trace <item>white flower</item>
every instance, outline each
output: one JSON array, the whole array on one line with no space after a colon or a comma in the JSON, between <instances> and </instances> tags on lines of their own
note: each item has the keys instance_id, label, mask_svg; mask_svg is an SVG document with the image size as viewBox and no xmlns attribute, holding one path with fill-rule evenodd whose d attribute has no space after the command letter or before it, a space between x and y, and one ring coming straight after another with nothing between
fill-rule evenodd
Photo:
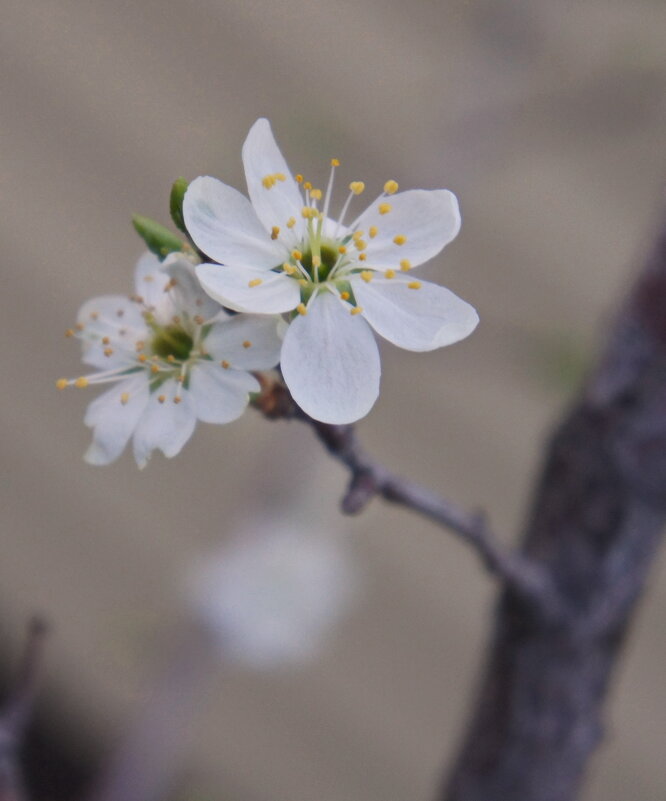
<instances>
[{"instance_id":1,"label":"white flower","mask_svg":"<svg viewBox=\"0 0 666 801\"><path fill-rule=\"evenodd\" d=\"M191 435L197 422L226 423L238 418L246 408L249 393L261 390L258 381L248 371L276 366L281 343L276 330L279 318L263 316L230 315L200 289L192 263L181 254L172 254L162 263L148 252L138 262L135 273L135 296L102 296L86 302L79 311L77 326L66 333L82 340L84 362L100 371L74 380L59 379L58 388L113 382L114 386L89 404L84 423L93 429L93 440L84 458L92 464L105 465L118 458L131 437L137 465L144 467L154 449L160 449L168 458L177 454Z\"/></svg>"},{"instance_id":2,"label":"white flower","mask_svg":"<svg viewBox=\"0 0 666 801\"><path fill-rule=\"evenodd\" d=\"M269 314L292 313L280 356L283 376L296 402L313 418L328 423L350 423L364 416L374 404L379 392L380 365L378 350L371 328L397 346L414 351L427 351L462 340L476 327L479 318L473 308L444 287L414 279L408 271L438 254L459 232L460 218L456 197L447 190L413 190L397 193L397 182L387 180L383 192L352 224L343 223L350 201L364 190L363 182L351 182L350 193L337 220L328 217L336 159L331 160L331 173L325 193L291 174L265 119L260 119L252 126L243 148L243 159L250 200L233 188L211 177L200 177L191 183L184 199L184 215L187 228L198 248L215 262L197 266L197 274L206 292L225 306L239 311Z\"/></svg>"},{"instance_id":3,"label":"white flower","mask_svg":"<svg viewBox=\"0 0 666 801\"><path fill-rule=\"evenodd\" d=\"M328 632L349 606L355 595L358 579L356 567L339 538L313 531L293 522L260 519L249 521L236 534L234 541L200 560L189 577L188 600L196 618L206 626L223 656L250 667L263 668L304 661L316 655Z\"/></svg>"}]
</instances>

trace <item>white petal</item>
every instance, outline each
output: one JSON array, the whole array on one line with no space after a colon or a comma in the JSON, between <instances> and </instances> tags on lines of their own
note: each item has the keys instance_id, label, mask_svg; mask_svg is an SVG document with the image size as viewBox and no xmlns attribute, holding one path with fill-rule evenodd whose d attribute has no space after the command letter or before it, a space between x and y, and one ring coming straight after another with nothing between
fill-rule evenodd
<instances>
[{"instance_id":1,"label":"white petal","mask_svg":"<svg viewBox=\"0 0 666 801\"><path fill-rule=\"evenodd\" d=\"M165 289L170 279L162 273L162 264L158 258L150 252L146 252L139 260L136 266L134 280L136 295L143 299L144 306L158 308L165 303Z\"/></svg>"},{"instance_id":2,"label":"white petal","mask_svg":"<svg viewBox=\"0 0 666 801\"><path fill-rule=\"evenodd\" d=\"M294 399L303 410L316 420L336 424L350 423L363 417L373 405L379 393L380 365L378 349L370 328L360 315L350 315L350 307L330 293L322 293L310 303L307 314L297 316L291 323L287 331L282 349L281 366L284 378Z\"/></svg>"},{"instance_id":3,"label":"white petal","mask_svg":"<svg viewBox=\"0 0 666 801\"><path fill-rule=\"evenodd\" d=\"M461 219L456 197L449 190L411 190L386 197L373 203L359 218L356 227L366 234L368 246L366 251L368 265L381 268L396 268L401 260L408 259L414 267L432 258L440 252L442 248L454 239L460 228ZM390 203L391 211L383 215L379 213L380 203ZM406 236L406 242L399 246L393 241L396 236ZM369 229L374 226L379 231L374 238L367 238Z\"/></svg>"},{"instance_id":4,"label":"white petal","mask_svg":"<svg viewBox=\"0 0 666 801\"><path fill-rule=\"evenodd\" d=\"M270 234L263 226L248 199L235 189L214 178L206 176L195 179L189 186L184 199L183 209L185 222L188 232L198 247L213 260L226 264L248 265L257 268L271 269L284 261L286 248L277 241L270 238Z\"/></svg>"},{"instance_id":5,"label":"white petal","mask_svg":"<svg viewBox=\"0 0 666 801\"><path fill-rule=\"evenodd\" d=\"M163 276L166 276L165 280L173 279L174 284L167 293L170 299L173 310L172 314L182 315L184 313L192 317L201 315L206 321L218 316L222 318L228 316L215 301L204 292L196 275L194 264L188 259L177 254L170 254L161 266Z\"/></svg>"},{"instance_id":6,"label":"white petal","mask_svg":"<svg viewBox=\"0 0 666 801\"><path fill-rule=\"evenodd\" d=\"M257 215L268 232L276 225L284 231L287 221L292 217L297 221L291 232L300 237L306 228L301 212L304 205L304 199L274 139L269 122L263 118L256 121L250 130L243 146L242 155L249 195ZM272 176L277 174L284 176L284 180L276 180L275 184L267 189L262 182L266 176Z\"/></svg>"},{"instance_id":7,"label":"white petal","mask_svg":"<svg viewBox=\"0 0 666 801\"><path fill-rule=\"evenodd\" d=\"M203 288L210 296L225 306L236 311L275 314L289 311L295 308L300 301L300 289L297 281L283 274L241 266L205 264L196 267L196 273ZM261 281L259 285L249 286L250 281Z\"/></svg>"},{"instance_id":8,"label":"white petal","mask_svg":"<svg viewBox=\"0 0 666 801\"><path fill-rule=\"evenodd\" d=\"M221 424L230 422L241 416L249 402L248 392L260 392L260 386L257 380L247 372L223 368L212 362L202 362L193 369L190 380L190 392L195 405L197 417L204 422Z\"/></svg>"},{"instance_id":9,"label":"white petal","mask_svg":"<svg viewBox=\"0 0 666 801\"><path fill-rule=\"evenodd\" d=\"M204 342L205 350L218 362L224 360L234 367L246 370L259 370L272 368L279 362L282 341L278 334L278 322L282 319L277 317L240 314L225 321L213 325Z\"/></svg>"},{"instance_id":10,"label":"white petal","mask_svg":"<svg viewBox=\"0 0 666 801\"><path fill-rule=\"evenodd\" d=\"M136 342L147 338L148 334L141 306L125 296L108 295L91 299L81 307L77 316L77 324L82 327L80 333L82 344L84 362L101 369L109 369L134 362ZM105 356L103 351L110 347L113 352L111 356Z\"/></svg>"},{"instance_id":11,"label":"white petal","mask_svg":"<svg viewBox=\"0 0 666 801\"><path fill-rule=\"evenodd\" d=\"M474 308L446 288L428 282L418 281L419 288L409 288L410 281L397 277L390 280L378 277L367 283L355 277L351 282L357 303L363 308L363 315L376 332L397 346L414 351L426 351L454 343L468 336L478 324L478 316Z\"/></svg>"},{"instance_id":12,"label":"white petal","mask_svg":"<svg viewBox=\"0 0 666 801\"><path fill-rule=\"evenodd\" d=\"M96 465L105 465L111 463L120 456L148 402L149 392L147 375L142 372L120 382L94 400L88 407L84 420L86 425L93 428L93 440L84 457L87 462Z\"/></svg>"},{"instance_id":13,"label":"white petal","mask_svg":"<svg viewBox=\"0 0 666 801\"><path fill-rule=\"evenodd\" d=\"M166 457L172 457L178 454L193 432L196 422L196 414L194 404L189 392L173 379L169 379L157 390L152 392L142 415L137 424L133 440L134 455L139 467L145 467L153 450L160 449ZM173 402L175 397L181 397L180 403ZM164 396L164 402L160 403L159 397Z\"/></svg>"}]
</instances>

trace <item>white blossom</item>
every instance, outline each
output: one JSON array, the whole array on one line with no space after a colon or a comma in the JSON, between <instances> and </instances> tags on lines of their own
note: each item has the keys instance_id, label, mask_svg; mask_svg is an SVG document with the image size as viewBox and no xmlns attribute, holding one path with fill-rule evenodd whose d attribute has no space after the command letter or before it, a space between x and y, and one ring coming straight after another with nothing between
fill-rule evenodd
<instances>
[{"instance_id":1,"label":"white blossom","mask_svg":"<svg viewBox=\"0 0 666 801\"><path fill-rule=\"evenodd\" d=\"M201 177L192 182L184 198L184 215L187 228L198 248L213 261L197 266L197 274L207 294L227 307L243 312L288 314L289 322L280 357L282 373L295 401L313 418L328 423L350 423L367 414L378 396L380 373L379 352L371 329L397 346L414 351L427 351L453 343L469 335L479 322L475 309L442 286L414 279L410 270L436 256L459 232L460 216L456 197L448 190L414 190L399 192L395 180L386 181L383 192L351 224L344 223L351 200L365 189L362 182L354 181L337 220L329 216L334 173L339 161L332 159L328 185L324 192L290 172L265 119L259 119L251 128L242 151L249 198L213 177Z\"/></svg>"},{"instance_id":2,"label":"white blossom","mask_svg":"<svg viewBox=\"0 0 666 801\"><path fill-rule=\"evenodd\" d=\"M81 340L84 362L98 371L73 380L59 379L58 388L110 383L114 386L95 399L86 410L85 424L93 429L93 440L84 458L91 464L107 465L119 457L131 437L136 463L142 468L156 448L169 458L177 454L193 433L197 420L210 423L227 423L241 416L247 405L250 393L260 391L259 381L248 371L271 368L278 362L281 343L276 330L280 318L239 314L232 316L201 290L191 261L182 254L172 254L162 263L148 252L138 262L135 273L135 294L128 297L111 295L94 298L80 307L76 327L66 333Z\"/></svg>"},{"instance_id":3,"label":"white blossom","mask_svg":"<svg viewBox=\"0 0 666 801\"><path fill-rule=\"evenodd\" d=\"M339 538L306 528L299 524L283 520L253 519L239 528L233 541L208 554L196 564L189 577L187 599L195 616L208 630L223 657L254 668L264 668L305 661L315 656L329 631L347 609L355 595L358 579L356 568Z\"/></svg>"}]
</instances>

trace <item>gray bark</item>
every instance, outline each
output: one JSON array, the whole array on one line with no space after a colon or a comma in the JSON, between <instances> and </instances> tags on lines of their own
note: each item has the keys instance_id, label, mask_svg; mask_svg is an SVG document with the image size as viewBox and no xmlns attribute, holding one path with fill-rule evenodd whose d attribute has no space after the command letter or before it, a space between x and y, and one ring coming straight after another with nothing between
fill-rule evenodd
<instances>
[{"instance_id":1,"label":"gray bark","mask_svg":"<svg viewBox=\"0 0 666 801\"><path fill-rule=\"evenodd\" d=\"M563 601L565 613L550 620L505 582L496 612L487 660L469 729L442 793L442 801L571 801L578 798L587 761L603 735L603 706L626 632L657 549L666 517L666 230L616 318L605 354L581 394L553 435L522 542L522 553L546 569Z\"/></svg>"}]
</instances>

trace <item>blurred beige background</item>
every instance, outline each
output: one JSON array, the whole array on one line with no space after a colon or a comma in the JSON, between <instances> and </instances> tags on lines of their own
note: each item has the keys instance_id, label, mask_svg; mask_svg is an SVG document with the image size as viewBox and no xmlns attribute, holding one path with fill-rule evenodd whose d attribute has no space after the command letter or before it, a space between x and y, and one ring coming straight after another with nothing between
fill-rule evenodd
<instances>
[{"instance_id":1,"label":"blurred beige background","mask_svg":"<svg viewBox=\"0 0 666 801\"><path fill-rule=\"evenodd\" d=\"M17 649L24 620L33 609L45 610L58 627L51 643L49 671L67 715L80 715L108 744L118 737L163 659L163 644L184 616L178 591L191 557L226 537L247 504L317 510L317 522L347 538L366 579L361 600L314 665L276 674L221 673L196 730L182 798L399 801L429 799L461 732L487 629L494 587L473 556L450 536L400 511L375 504L358 519L342 519L336 508L345 477L302 426L267 423L252 412L230 427L200 427L177 460L155 459L140 473L128 454L111 468L91 468L80 460L90 437L81 420L94 391L56 393L54 379L80 373L77 346L62 337L83 300L98 294L127 291L141 244L128 222L135 211L167 222L170 181L210 173L243 189L240 147L255 118L268 115L291 168L324 179L331 155L341 158L343 182L361 178L372 188L393 177L404 187L451 188L460 198L465 222L459 239L425 270L479 308L482 324L469 341L431 355L415 355L384 347L383 396L359 429L367 448L393 468L431 485L463 504L484 506L508 540L517 532L547 432L567 402L617 299L649 247L665 185L666 6L662 0L505 0L385 0L313 2L4 0L0 26L2 289L0 323L3 345L0 630L9 648ZM664 691L666 577L657 568L614 686L607 739L593 766L586 801L657 801L665 785L666 695Z\"/></svg>"}]
</instances>

